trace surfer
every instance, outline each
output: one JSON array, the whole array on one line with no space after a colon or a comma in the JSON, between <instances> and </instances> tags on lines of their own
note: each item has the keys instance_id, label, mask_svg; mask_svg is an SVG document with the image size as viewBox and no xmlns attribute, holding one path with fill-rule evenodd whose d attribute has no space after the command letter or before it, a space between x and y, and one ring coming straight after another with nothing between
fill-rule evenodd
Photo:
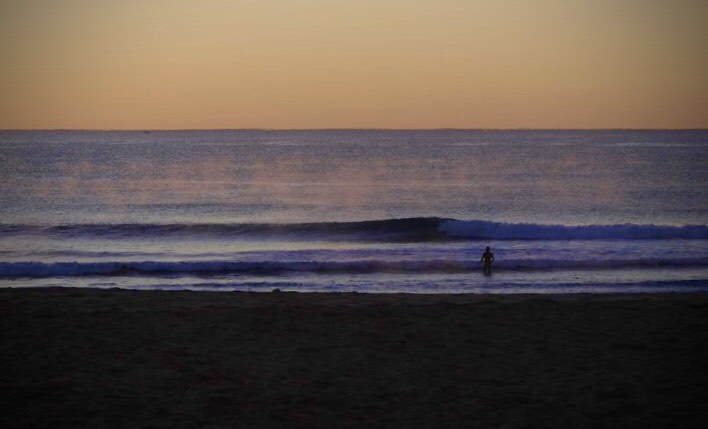
<instances>
[{"instance_id":1,"label":"surfer","mask_svg":"<svg viewBox=\"0 0 708 429\"><path fill-rule=\"evenodd\" d=\"M492 269L492 264L494 261L494 254L490 251L490 247L486 247L486 248L485 252L481 255L480 261L484 263L483 267L483 271L485 275L491 275Z\"/></svg>"}]
</instances>

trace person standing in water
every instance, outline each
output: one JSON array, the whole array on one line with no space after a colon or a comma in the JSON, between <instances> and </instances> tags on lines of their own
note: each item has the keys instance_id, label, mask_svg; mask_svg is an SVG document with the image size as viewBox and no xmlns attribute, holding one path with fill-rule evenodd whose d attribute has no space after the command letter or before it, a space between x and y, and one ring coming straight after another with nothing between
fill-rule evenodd
<instances>
[{"instance_id":1,"label":"person standing in water","mask_svg":"<svg viewBox=\"0 0 708 429\"><path fill-rule=\"evenodd\" d=\"M490 247L486 247L486 249L481 258L480 261L484 263L483 267L483 271L485 275L491 275L492 269L492 264L494 261L494 254L490 251Z\"/></svg>"}]
</instances>

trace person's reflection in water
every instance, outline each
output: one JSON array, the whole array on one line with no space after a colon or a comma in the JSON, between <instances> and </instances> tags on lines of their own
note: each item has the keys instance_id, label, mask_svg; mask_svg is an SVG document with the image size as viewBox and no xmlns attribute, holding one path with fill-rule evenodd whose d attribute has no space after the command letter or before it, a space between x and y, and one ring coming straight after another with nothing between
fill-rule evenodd
<instances>
[{"instance_id":1,"label":"person's reflection in water","mask_svg":"<svg viewBox=\"0 0 708 429\"><path fill-rule=\"evenodd\" d=\"M491 275L492 271L492 264L494 261L494 254L490 251L490 247L486 247L485 251L480 259L480 261L484 263L483 268L483 273L486 275Z\"/></svg>"}]
</instances>

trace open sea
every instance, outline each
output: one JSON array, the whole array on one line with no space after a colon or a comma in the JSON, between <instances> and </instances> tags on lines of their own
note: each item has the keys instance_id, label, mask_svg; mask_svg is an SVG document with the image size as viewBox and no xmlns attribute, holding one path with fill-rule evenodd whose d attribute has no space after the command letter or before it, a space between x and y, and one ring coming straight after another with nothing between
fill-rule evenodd
<instances>
[{"instance_id":1,"label":"open sea","mask_svg":"<svg viewBox=\"0 0 708 429\"><path fill-rule=\"evenodd\" d=\"M708 130L665 131L607 130L603 131L453 130L399 131L368 130L294 131L0 131L0 287L36 287L51 286L102 288L338 292L495 293L708 292ZM491 246L496 258L492 276L483 275L479 259L486 246Z\"/></svg>"}]
</instances>

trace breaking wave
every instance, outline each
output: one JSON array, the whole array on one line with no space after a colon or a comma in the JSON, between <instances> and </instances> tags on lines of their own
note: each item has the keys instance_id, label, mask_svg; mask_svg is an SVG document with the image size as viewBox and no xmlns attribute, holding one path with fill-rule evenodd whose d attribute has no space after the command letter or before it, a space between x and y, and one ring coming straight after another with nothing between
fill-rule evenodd
<instances>
[{"instance_id":1,"label":"breaking wave","mask_svg":"<svg viewBox=\"0 0 708 429\"><path fill-rule=\"evenodd\" d=\"M449 237L507 240L587 240L610 239L631 240L654 239L708 239L708 226L702 225L674 226L625 224L615 225L598 225L576 226L550 225L515 223L517 224L474 220L467 221L447 220L441 220L439 229Z\"/></svg>"},{"instance_id":2,"label":"breaking wave","mask_svg":"<svg viewBox=\"0 0 708 429\"><path fill-rule=\"evenodd\" d=\"M291 261L287 262L269 261L258 262L216 261L157 262L151 261L127 262L59 262L53 263L31 262L0 262L0 278L99 276L127 276L131 275L148 276L175 276L196 275L200 276L227 275L251 275L264 276L302 273L309 274L357 274L390 273L424 274L429 273L464 273L480 270L479 263L471 261L429 260L415 261L360 260L356 261ZM578 269L582 270L607 269L708 267L708 257L700 258L667 259L593 260L552 260L526 259L498 261L495 265L495 270L518 270L522 271Z\"/></svg>"},{"instance_id":3,"label":"breaking wave","mask_svg":"<svg viewBox=\"0 0 708 429\"><path fill-rule=\"evenodd\" d=\"M208 224L83 224L48 226L5 224L0 226L0 236L31 234L47 234L53 236L86 238L163 238L188 236L195 237L222 237L232 239L269 239L381 241L409 241L413 242L463 240L594 240L605 239L616 240L671 239L708 239L708 225L673 226L663 225L641 225L633 224L572 226L523 223L505 223L482 220L459 220L430 217L422 218L391 219L355 222L332 222L280 224L260 223Z\"/></svg>"}]
</instances>

